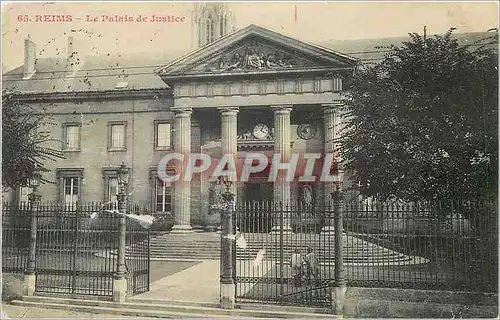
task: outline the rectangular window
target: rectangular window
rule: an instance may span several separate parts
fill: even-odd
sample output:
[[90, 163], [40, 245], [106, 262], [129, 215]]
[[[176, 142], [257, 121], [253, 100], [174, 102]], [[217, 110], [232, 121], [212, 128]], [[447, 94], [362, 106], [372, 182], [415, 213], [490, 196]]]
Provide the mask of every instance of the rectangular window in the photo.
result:
[[108, 179], [108, 196], [107, 198], [110, 203], [115, 205], [116, 206], [118, 202], [118, 195], [119, 191], [118, 186], [118, 179], [115, 177], [111, 177], [109, 178]]
[[171, 212], [172, 199], [171, 194], [172, 190], [171, 186], [165, 185], [163, 181], [163, 180], [156, 178], [156, 193], [155, 191], [156, 199], [156, 212]]
[[126, 122], [109, 122], [108, 125], [109, 134], [108, 135], [108, 150], [126, 150]]
[[80, 126], [78, 125], [66, 125], [65, 128], [65, 142], [64, 149], [67, 150], [79, 150], [80, 148]]
[[112, 136], [111, 147], [114, 148], [125, 148], [125, 143], [124, 145], [125, 140], [124, 137], [125, 129], [124, 131], [125, 126], [123, 125], [112, 125]]
[[79, 199], [79, 178], [77, 177], [67, 177], [63, 178], [63, 184], [64, 202], [66, 206], [75, 206], [77, 202]]
[[157, 122], [155, 125], [155, 148], [160, 149], [170, 149], [171, 145], [171, 124], [167, 122]]

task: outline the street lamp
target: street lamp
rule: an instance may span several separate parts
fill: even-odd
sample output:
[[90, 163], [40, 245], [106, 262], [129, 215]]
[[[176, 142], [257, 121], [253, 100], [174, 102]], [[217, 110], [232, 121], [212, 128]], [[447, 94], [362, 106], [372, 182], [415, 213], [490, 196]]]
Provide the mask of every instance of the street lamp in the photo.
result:
[[232, 181], [226, 176], [218, 178], [224, 183], [226, 190], [222, 195], [225, 202], [222, 207], [221, 218], [221, 261], [220, 284], [220, 294], [221, 308], [230, 309], [234, 308], [234, 304], [235, 284], [234, 279], [236, 267], [233, 257], [236, 253], [236, 242], [231, 240], [236, 228], [233, 217], [233, 200], [235, 196], [231, 191]]
[[126, 167], [123, 161], [122, 163], [118, 169], [117, 174], [118, 182], [120, 185], [120, 192], [125, 192], [124, 187], [129, 184], [130, 174], [129, 168]]
[[123, 161], [117, 171], [117, 178], [119, 187], [118, 202], [118, 211], [123, 214], [125, 214], [126, 208], [126, 202], [127, 198], [126, 193], [126, 186], [128, 185], [130, 177], [130, 173], [129, 168], [127, 168]]
[[32, 175], [28, 178], [28, 182], [29, 186], [32, 189], [32, 193], [29, 195], [30, 205], [32, 205], [40, 198], [37, 194], [36, 192], [38, 187], [39, 187], [41, 180], [41, 174], [38, 168], [36, 162], [34, 165], [34, 169]]
[[125, 262], [126, 246], [126, 219], [127, 197], [125, 189], [129, 182], [130, 174], [129, 169], [125, 165], [123, 161], [117, 171], [117, 178], [120, 189], [118, 196], [118, 210], [120, 214], [119, 244], [117, 258], [117, 263], [116, 272], [114, 278], [114, 287], [118, 289], [113, 291], [113, 300], [116, 302], [125, 302], [127, 284], [125, 276], [126, 272]]
[[338, 192], [342, 191], [342, 187], [344, 178], [344, 171], [340, 169], [337, 169], [336, 174], [338, 178], [337, 178], [338, 180], [334, 182], [335, 187], [335, 191]]
[[[38, 171], [36, 171], [35, 171], [32, 176], [28, 179], [29, 186], [34, 189], [35, 188], [36, 188], [40, 185], [41, 175]], [[36, 166], [35, 169], [36, 170]]]
[[227, 175], [222, 177], [220, 177], [220, 179], [223, 183], [226, 188], [226, 192], [223, 194], [224, 200], [226, 200], [228, 202], [232, 201], [234, 195], [231, 191], [232, 182]]

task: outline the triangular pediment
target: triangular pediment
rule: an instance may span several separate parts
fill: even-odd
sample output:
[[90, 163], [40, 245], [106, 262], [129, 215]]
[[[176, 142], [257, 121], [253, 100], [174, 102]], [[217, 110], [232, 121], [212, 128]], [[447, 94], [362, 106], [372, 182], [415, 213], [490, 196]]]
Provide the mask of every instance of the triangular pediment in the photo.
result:
[[157, 70], [158, 74], [167, 79], [171, 76], [176, 78], [182, 75], [202, 75], [260, 73], [274, 73], [307, 70], [350, 69], [356, 65], [357, 59], [314, 45], [297, 40], [255, 25], [251, 25], [245, 28], [235, 32], [172, 62], [168, 65]]

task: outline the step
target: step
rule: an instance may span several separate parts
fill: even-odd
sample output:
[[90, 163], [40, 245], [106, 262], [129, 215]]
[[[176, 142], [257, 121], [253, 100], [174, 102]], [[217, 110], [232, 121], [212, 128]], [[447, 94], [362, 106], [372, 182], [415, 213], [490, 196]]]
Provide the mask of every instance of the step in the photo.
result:
[[20, 303], [34, 303], [48, 306], [52, 305], [65, 306], [71, 308], [87, 308], [95, 310], [110, 311], [114, 314], [119, 314], [126, 315], [121, 311], [136, 312], [132, 315], [141, 316], [149, 316], [165, 314], [177, 316], [188, 316], [192, 318], [213, 316], [220, 317], [232, 317], [236, 316], [240, 317], [265, 318], [307, 318], [311, 317], [318, 318], [330, 318], [335, 317], [330, 314], [311, 312], [304, 312], [297, 309], [292, 311], [289, 309], [270, 309], [266, 310], [258, 309], [244, 309], [240, 308], [230, 309], [221, 309], [216, 305], [179, 302], [173, 302], [162, 300], [140, 300], [130, 299], [124, 303], [120, 304], [109, 301], [63, 298], [44, 296], [34, 296], [28, 297], [24, 296], [22, 300], [16, 300], [14, 304], [21, 305]]
[[[114, 314], [123, 316], [146, 317], [173, 318], [210, 318], [213, 316], [202, 313], [188, 312], [160, 311], [154, 311], [142, 309], [134, 309], [123, 307], [119, 308], [113, 307], [101, 307], [81, 305], [72, 305], [56, 303], [38, 302], [30, 302], [15, 300], [10, 303], [18, 306], [31, 307], [35, 307], [49, 309], [69, 310], [72, 311], [102, 314]], [[231, 316], [222, 315], [218, 315], [216, 317], [231, 318]]]

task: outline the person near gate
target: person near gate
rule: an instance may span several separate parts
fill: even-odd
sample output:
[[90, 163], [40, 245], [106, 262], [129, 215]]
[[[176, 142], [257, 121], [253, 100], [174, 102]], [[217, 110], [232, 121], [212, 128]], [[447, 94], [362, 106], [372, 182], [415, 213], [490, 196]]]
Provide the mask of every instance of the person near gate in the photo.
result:
[[306, 278], [309, 283], [311, 279], [311, 275], [313, 277], [315, 282], [317, 283], [318, 281], [318, 274], [319, 268], [318, 261], [317, 257], [313, 251], [311, 247], [307, 248], [307, 254], [306, 254], [304, 259], [306, 264]]
[[292, 271], [292, 276], [293, 282], [295, 286], [300, 286], [302, 281], [301, 282], [303, 275], [303, 269], [304, 259], [302, 255], [300, 253], [299, 249], [294, 249], [294, 251], [291, 256], [290, 260], [290, 264]]

